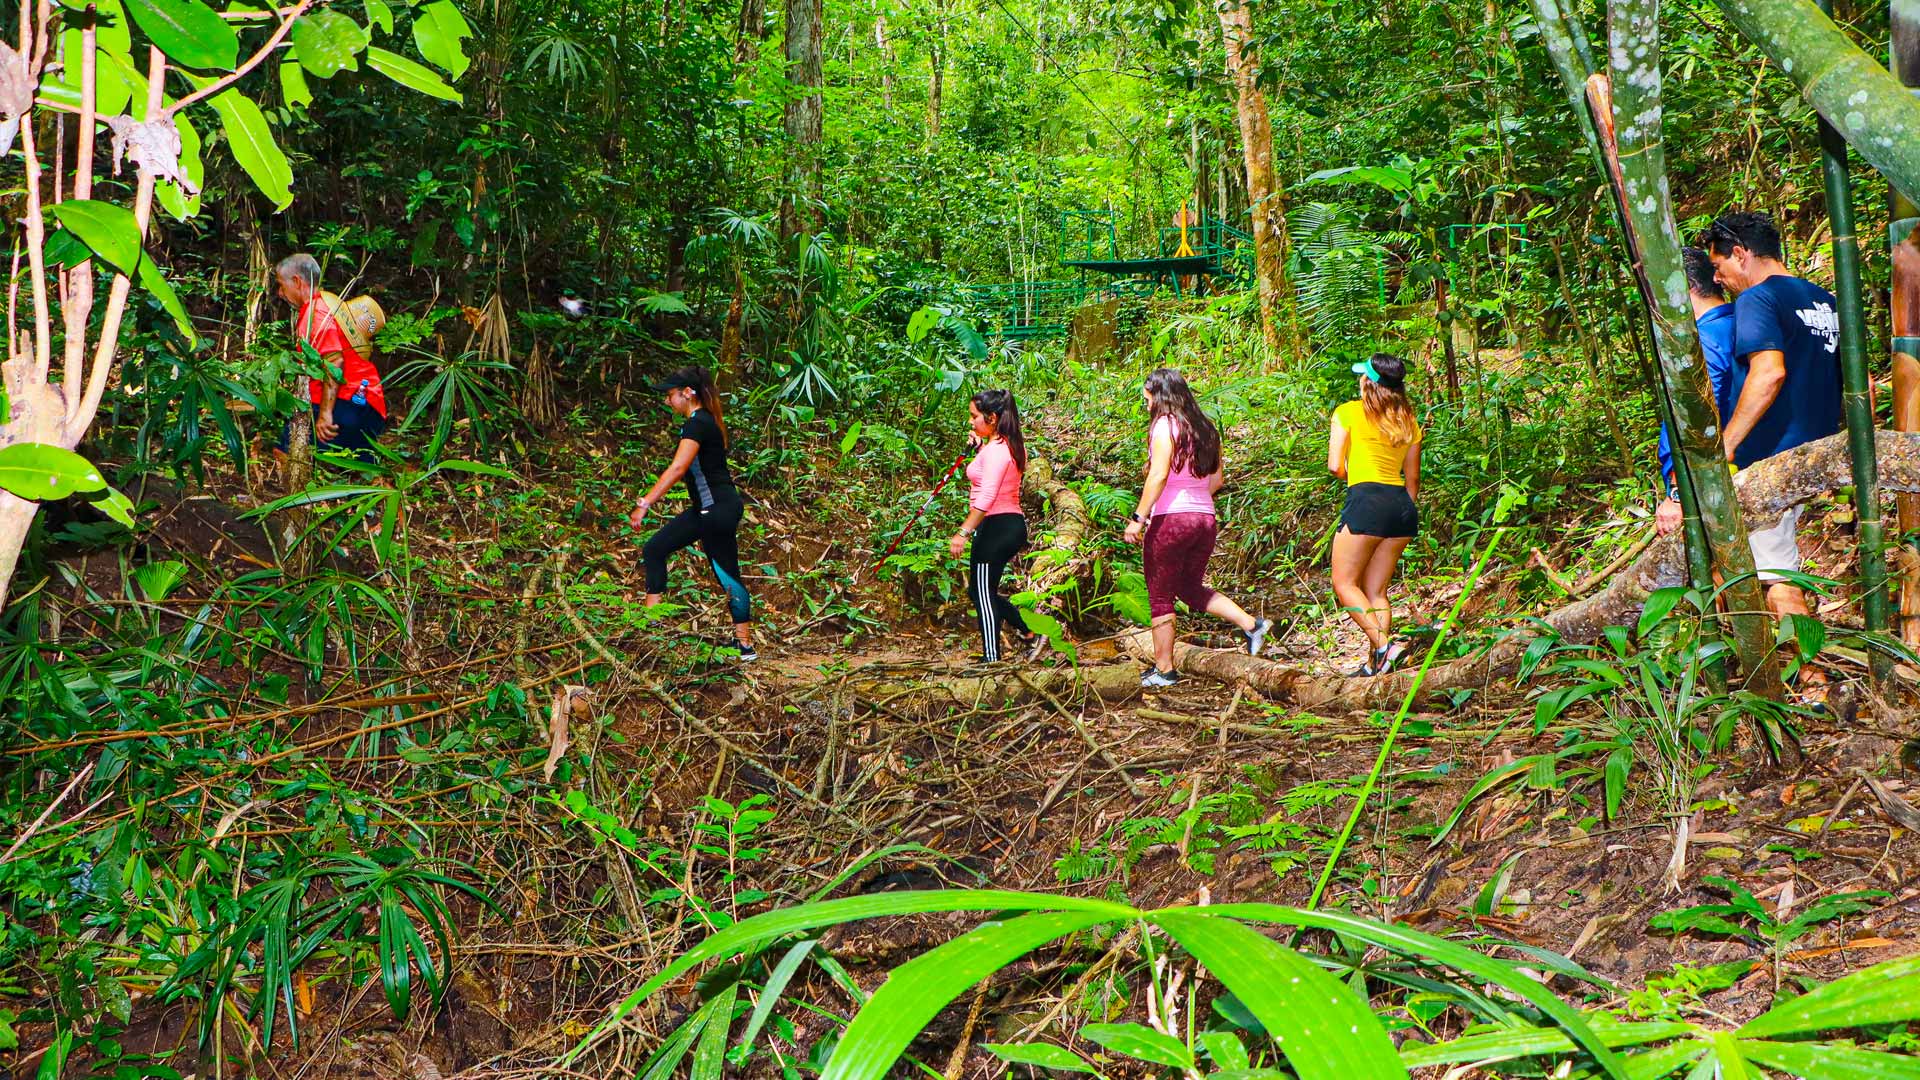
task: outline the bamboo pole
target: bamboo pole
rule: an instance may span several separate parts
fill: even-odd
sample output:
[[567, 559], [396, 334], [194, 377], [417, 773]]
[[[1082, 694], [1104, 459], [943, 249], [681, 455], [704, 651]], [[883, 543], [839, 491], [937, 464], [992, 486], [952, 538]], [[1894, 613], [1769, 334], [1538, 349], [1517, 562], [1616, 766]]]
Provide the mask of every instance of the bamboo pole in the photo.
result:
[[[1656, 355], [1677, 422], [1672, 431], [1676, 462], [1686, 460], [1686, 483], [1691, 486], [1711, 555], [1712, 568], [1726, 585], [1732, 641], [1749, 676], [1773, 670], [1774, 631], [1757, 578], [1733, 486], [1718, 438], [1721, 423], [1692, 316], [1670, 195], [1661, 128], [1662, 75], [1656, 0], [1611, 0], [1609, 7], [1609, 53], [1615, 73], [1621, 76], [1617, 97], [1606, 75], [1595, 75], [1587, 85], [1592, 118], [1609, 170], [1610, 184], [1626, 230], [1633, 272], [1651, 321]], [[1748, 680], [1765, 692], [1779, 692], [1776, 679]]]
[[[1818, 123], [1831, 228], [1836, 291], [1840, 320], [1838, 348], [1843, 377], [1843, 403], [1851, 454], [1857, 529], [1857, 547], [1863, 590], [1864, 622], [1867, 630], [1884, 632], [1889, 624], [1885, 544], [1874, 442], [1874, 421], [1864, 349], [1866, 334], [1858, 249], [1854, 231], [1847, 144], [1833, 125], [1823, 118]], [[1884, 682], [1892, 673], [1891, 658], [1879, 650], [1870, 651], [1874, 679]], [[1832, 0], [1817, 0], [1822, 11], [1830, 14]]]
[[[1890, 193], [1891, 317], [1891, 352], [1893, 405], [1892, 428], [1899, 431], [1920, 431], [1920, 236], [1914, 233], [1920, 222], [1920, 207], [1896, 189]], [[1890, 68], [1899, 83], [1920, 93], [1920, 0], [1892, 0], [1890, 7], [1891, 40]], [[1920, 548], [1910, 539], [1900, 593], [1900, 636], [1911, 646], [1920, 646]], [[1897, 532], [1909, 539], [1920, 533], [1920, 495], [1902, 494], [1897, 499]]]
[[1857, 45], [1811, 0], [1718, 0], [1727, 19], [1790, 77], [1814, 109], [1898, 190], [1911, 199], [1920, 200], [1920, 103], [1897, 79]]

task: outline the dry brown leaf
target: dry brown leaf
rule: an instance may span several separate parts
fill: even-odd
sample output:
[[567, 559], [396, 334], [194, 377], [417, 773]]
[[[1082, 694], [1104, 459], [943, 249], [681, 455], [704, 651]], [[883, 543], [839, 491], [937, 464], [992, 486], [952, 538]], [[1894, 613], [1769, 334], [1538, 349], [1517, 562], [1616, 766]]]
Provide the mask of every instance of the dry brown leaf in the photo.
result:
[[124, 158], [130, 159], [139, 167], [159, 179], [175, 182], [187, 196], [198, 195], [198, 190], [181, 171], [180, 158], [183, 149], [180, 134], [172, 119], [166, 118], [148, 121], [136, 121], [132, 116], [123, 114], [103, 118], [112, 133], [111, 147], [115, 175], [119, 175]]
[[559, 763], [568, 749], [570, 720], [576, 711], [589, 716], [593, 694], [585, 685], [567, 684], [555, 692], [550, 711], [549, 728], [549, 751], [542, 778], [550, 783]]

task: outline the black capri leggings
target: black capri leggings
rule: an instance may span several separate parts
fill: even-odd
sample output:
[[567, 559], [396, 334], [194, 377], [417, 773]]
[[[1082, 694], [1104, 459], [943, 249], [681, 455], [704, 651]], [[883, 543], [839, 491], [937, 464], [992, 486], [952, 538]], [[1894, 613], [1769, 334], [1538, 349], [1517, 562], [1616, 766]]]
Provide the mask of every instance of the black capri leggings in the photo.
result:
[[664, 523], [645, 543], [642, 550], [647, 593], [654, 594], [664, 593], [667, 583], [667, 561], [671, 554], [698, 542], [707, 556], [716, 578], [727, 594], [732, 621], [737, 625], [751, 622], [751, 600], [742, 579], [739, 563], [737, 532], [745, 506], [736, 491], [729, 496], [721, 489], [715, 488], [715, 506], [705, 511], [690, 507]]
[[972, 541], [969, 580], [972, 600], [976, 610], [983, 641], [983, 658], [988, 661], [1000, 660], [1000, 627], [1005, 622], [1026, 631], [1027, 625], [1020, 610], [998, 592], [999, 581], [1007, 565], [1028, 540], [1023, 514], [1007, 513], [987, 516], [981, 522]]

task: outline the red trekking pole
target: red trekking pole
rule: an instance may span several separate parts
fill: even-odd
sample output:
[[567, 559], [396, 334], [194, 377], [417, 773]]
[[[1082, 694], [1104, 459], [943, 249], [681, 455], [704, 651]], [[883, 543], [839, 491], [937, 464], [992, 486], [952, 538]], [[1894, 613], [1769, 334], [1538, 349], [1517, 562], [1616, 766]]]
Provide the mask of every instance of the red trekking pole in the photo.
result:
[[870, 573], [876, 573], [892, 555], [906, 534], [933, 505], [939, 493], [954, 474], [967, 461], [967, 453], [962, 453], [953, 463], [908, 524], [897, 535], [879, 561], [870, 569]]

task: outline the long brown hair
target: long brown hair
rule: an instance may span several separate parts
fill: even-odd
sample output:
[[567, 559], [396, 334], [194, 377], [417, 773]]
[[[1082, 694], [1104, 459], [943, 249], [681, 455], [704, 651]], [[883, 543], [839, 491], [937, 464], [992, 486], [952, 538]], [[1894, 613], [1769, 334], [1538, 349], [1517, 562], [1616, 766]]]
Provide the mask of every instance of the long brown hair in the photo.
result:
[[1402, 358], [1387, 353], [1376, 353], [1369, 360], [1380, 377], [1379, 381], [1363, 375], [1361, 379], [1361, 399], [1365, 415], [1391, 446], [1404, 446], [1411, 443], [1418, 430], [1417, 422], [1404, 386], [1406, 363]]
[[710, 413], [721, 431], [724, 447], [729, 441], [723, 416], [721, 400], [714, 381], [706, 368], [695, 366], [689, 366], [673, 371], [664, 381], [665, 386], [684, 387], [693, 391], [700, 402], [701, 408]]
[[1151, 419], [1169, 416], [1174, 418], [1173, 435], [1174, 446], [1170, 470], [1188, 469], [1194, 476], [1207, 477], [1219, 470], [1221, 459], [1221, 442], [1218, 428], [1200, 407], [1182, 373], [1176, 369], [1161, 368], [1150, 374], [1146, 381], [1146, 389], [1151, 399]]
[[1005, 389], [988, 389], [976, 393], [971, 400], [973, 406], [981, 415], [994, 418], [996, 436], [1003, 438], [1017, 467], [1024, 473], [1027, 467], [1028, 459], [1020, 426], [1020, 417], [1014, 397], [1010, 391]]

